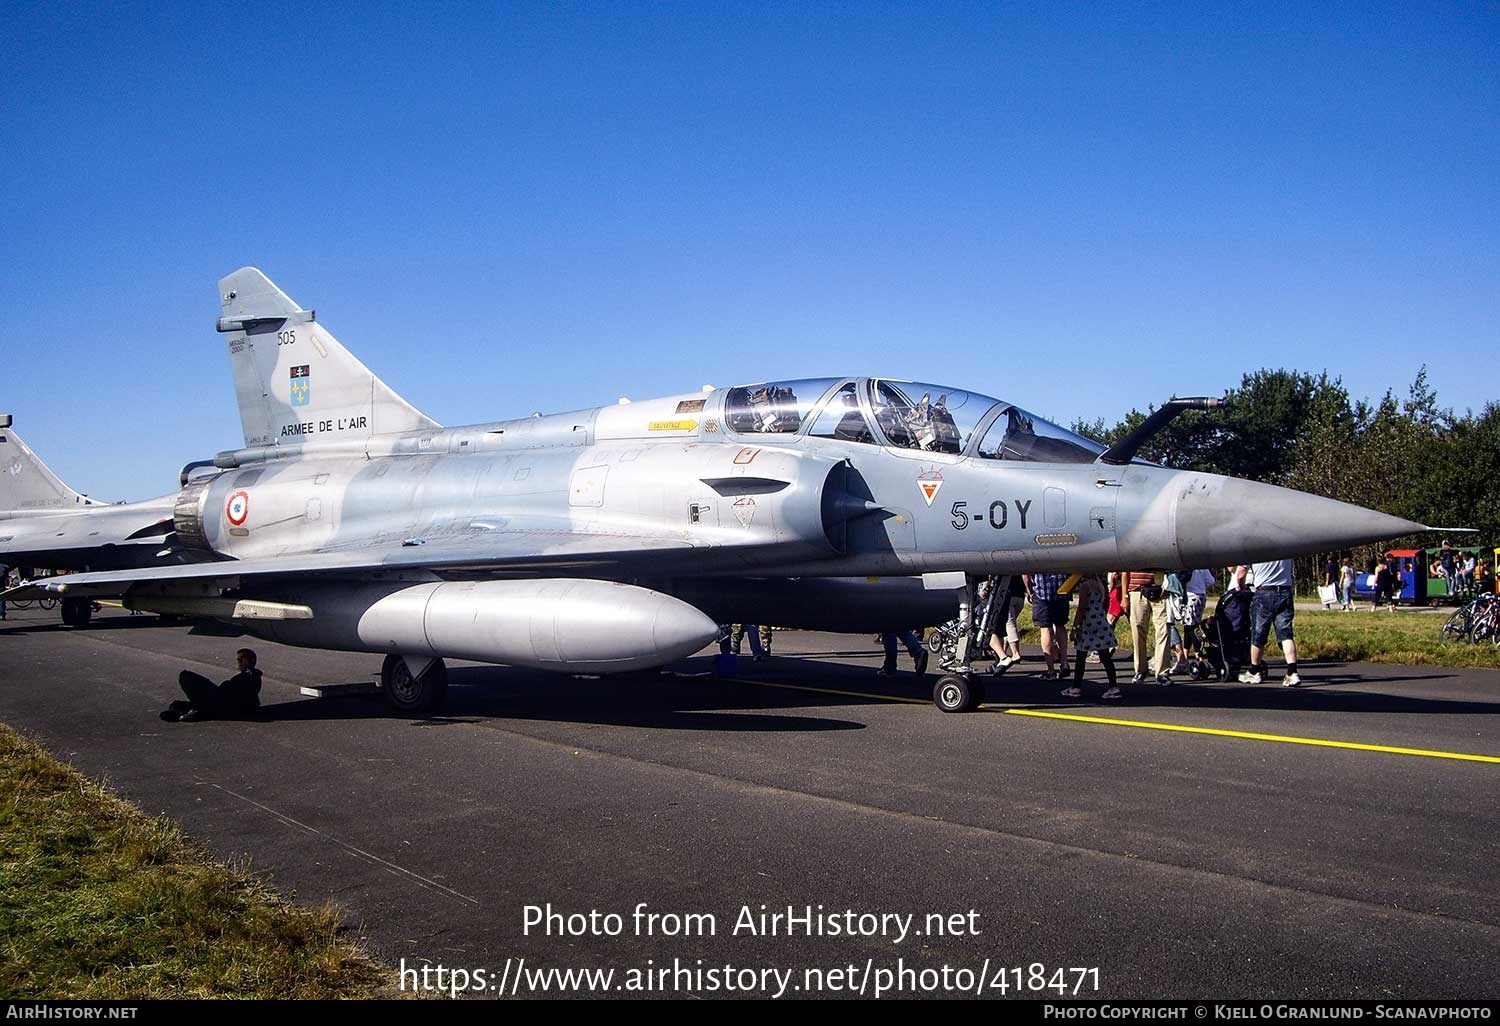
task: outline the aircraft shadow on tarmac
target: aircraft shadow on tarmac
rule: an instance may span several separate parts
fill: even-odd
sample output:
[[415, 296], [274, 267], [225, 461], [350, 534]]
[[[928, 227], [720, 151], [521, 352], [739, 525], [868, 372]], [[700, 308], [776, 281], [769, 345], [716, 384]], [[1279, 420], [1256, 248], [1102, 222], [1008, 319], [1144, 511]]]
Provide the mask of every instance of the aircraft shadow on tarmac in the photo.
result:
[[[1409, 672], [1368, 677], [1337, 663], [1310, 664], [1307, 683], [1296, 689], [1282, 688], [1279, 676], [1259, 685], [1242, 685], [1237, 682], [1184, 682], [1171, 686], [1129, 684], [1129, 662], [1116, 665], [1126, 696], [1123, 702], [1104, 702], [1097, 697], [1107, 685], [1101, 669], [1092, 665], [1086, 670], [1083, 700], [1067, 700], [1058, 695], [1065, 682], [1043, 680], [1028, 670], [996, 677], [981, 673], [989, 705], [1018, 705], [1087, 711], [1158, 708], [1183, 708], [1422, 714], [1500, 714], [1500, 698], [1493, 702], [1446, 699], [1372, 691], [1365, 688], [1399, 682], [1451, 680], [1462, 675], [1462, 670], [1438, 667], [1391, 667]], [[753, 665], [736, 680], [741, 690], [781, 696], [766, 699], [777, 707], [835, 705], [845, 706], [863, 700], [882, 704], [893, 699], [929, 698], [938, 675], [930, 674], [921, 685], [912, 673], [902, 672], [891, 678], [872, 678], [872, 667], [817, 662], [798, 655]], [[826, 694], [801, 688], [823, 688], [860, 694]], [[797, 672], [798, 663], [815, 662], [810, 672]]]
[[188, 635], [216, 637], [248, 637], [248, 632], [232, 625], [208, 620], [192, 620], [187, 618], [146, 613], [130, 614], [108, 613], [94, 616], [86, 627], [78, 628], [62, 623], [56, 611], [28, 611], [26, 618], [19, 618], [13, 613], [8, 620], [0, 621], [0, 634], [10, 633], [19, 634], [88, 633], [104, 631], [168, 629], [177, 630], [188, 626]]
[[810, 703], [798, 700], [768, 703], [748, 700], [750, 689], [732, 688], [726, 682], [703, 677], [668, 674], [653, 678], [569, 678], [498, 666], [450, 668], [447, 701], [438, 715], [424, 716], [397, 713], [372, 691], [263, 705], [257, 719], [284, 721], [407, 718], [420, 727], [476, 723], [492, 719], [544, 721], [693, 731], [799, 733], [866, 729], [866, 724], [854, 720], [784, 714], [780, 707], [848, 703], [842, 702]]
[[59, 620], [38, 621], [34, 619], [17, 623], [0, 622], [0, 633], [26, 634], [77, 633], [126, 630], [141, 630], [173, 627], [180, 629], [182, 622], [169, 622], [153, 615], [104, 617], [93, 620], [86, 628], [78, 628], [65, 625]]
[[[867, 724], [845, 718], [788, 715], [789, 711], [888, 705], [898, 702], [929, 701], [935, 675], [920, 683], [909, 671], [890, 678], [873, 678], [871, 667], [820, 663], [807, 672], [799, 656], [758, 664], [730, 681], [709, 675], [707, 659], [693, 659], [664, 675], [611, 678], [568, 678], [515, 668], [474, 666], [451, 668], [448, 700], [440, 714], [426, 717], [395, 713], [374, 692], [279, 703], [262, 708], [262, 718], [280, 720], [407, 718], [415, 725], [432, 726], [502, 719], [624, 726], [655, 729], [745, 732], [811, 732], [864, 729]], [[1082, 701], [1060, 698], [1057, 684], [1026, 674], [985, 679], [989, 704], [1128, 716], [1131, 709], [1210, 709], [1320, 713], [1363, 713], [1500, 715], [1500, 700], [1489, 702], [1432, 698], [1352, 689], [1341, 685], [1446, 679], [1457, 675], [1455, 671], [1383, 676], [1375, 680], [1326, 664], [1306, 687], [1286, 690], [1275, 680], [1257, 686], [1210, 682], [1165, 687], [1155, 684], [1127, 686], [1125, 702], [1101, 702], [1102, 673], [1091, 667]], [[913, 714], [937, 714], [918, 707]]]

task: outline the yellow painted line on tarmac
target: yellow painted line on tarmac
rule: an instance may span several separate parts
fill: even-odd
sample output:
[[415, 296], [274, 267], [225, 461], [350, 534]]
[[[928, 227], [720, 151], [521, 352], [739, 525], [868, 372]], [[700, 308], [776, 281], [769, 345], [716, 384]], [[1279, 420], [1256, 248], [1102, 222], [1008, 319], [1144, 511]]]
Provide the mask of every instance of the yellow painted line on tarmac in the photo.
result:
[[1137, 721], [1028, 709], [1011, 708], [1003, 711], [1007, 714], [1090, 723], [1284, 743], [1474, 762], [1500, 764], [1500, 756], [1493, 756], [1376, 745], [1321, 739], [1245, 732], [1213, 728], [1186, 726], [1146, 721]]
[[122, 602], [116, 600], [98, 599], [96, 601], [101, 605], [116, 608], [124, 608]]
[[[991, 708], [979, 711], [1050, 719], [1281, 743], [1494, 764], [1500, 764], [1500, 756], [1494, 756], [1377, 745], [1313, 738], [1269, 734], [1101, 717], [1023, 708]], [[931, 705], [930, 699], [735, 678], [725, 678], [739, 684], [899, 703]]]

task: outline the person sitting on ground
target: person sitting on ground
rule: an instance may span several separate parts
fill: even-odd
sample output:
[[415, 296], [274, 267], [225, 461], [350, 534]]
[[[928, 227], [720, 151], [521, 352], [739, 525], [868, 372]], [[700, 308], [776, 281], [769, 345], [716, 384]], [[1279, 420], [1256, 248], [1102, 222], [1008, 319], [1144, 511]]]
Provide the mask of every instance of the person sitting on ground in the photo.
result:
[[252, 649], [242, 648], [236, 652], [237, 674], [217, 685], [201, 675], [188, 671], [182, 671], [179, 676], [179, 685], [187, 697], [186, 701], [175, 701], [161, 713], [161, 718], [170, 722], [191, 722], [215, 718], [238, 718], [253, 715], [259, 708], [259, 695], [263, 674], [256, 666], [256, 654]]

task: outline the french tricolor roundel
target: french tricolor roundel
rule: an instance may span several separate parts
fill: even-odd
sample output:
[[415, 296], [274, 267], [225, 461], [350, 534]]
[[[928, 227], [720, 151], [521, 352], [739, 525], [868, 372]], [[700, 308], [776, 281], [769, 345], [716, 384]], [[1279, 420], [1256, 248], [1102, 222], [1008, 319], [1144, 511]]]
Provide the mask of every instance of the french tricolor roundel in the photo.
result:
[[229, 498], [226, 505], [226, 517], [233, 526], [240, 526], [244, 524], [248, 516], [249, 498], [247, 491], [241, 490], [233, 493]]

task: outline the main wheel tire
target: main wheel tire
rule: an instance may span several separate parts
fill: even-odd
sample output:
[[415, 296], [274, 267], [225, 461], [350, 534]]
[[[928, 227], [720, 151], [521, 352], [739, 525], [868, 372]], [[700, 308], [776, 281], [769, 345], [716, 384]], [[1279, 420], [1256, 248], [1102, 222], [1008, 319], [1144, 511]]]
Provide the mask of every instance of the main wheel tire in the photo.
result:
[[91, 619], [92, 613], [92, 604], [89, 599], [79, 598], [64, 598], [62, 602], [61, 617], [64, 624], [69, 626], [81, 628], [87, 627]]
[[948, 713], [958, 713], [970, 711], [982, 703], [984, 696], [983, 684], [977, 678], [962, 674], [948, 674], [939, 679], [933, 689], [933, 701], [939, 710]]
[[385, 657], [381, 672], [382, 691], [388, 703], [400, 713], [425, 713], [437, 710], [445, 701], [448, 684], [446, 667], [442, 660], [436, 660], [418, 677], [413, 677], [402, 655], [392, 654]]

